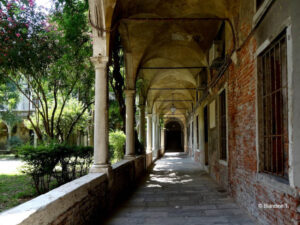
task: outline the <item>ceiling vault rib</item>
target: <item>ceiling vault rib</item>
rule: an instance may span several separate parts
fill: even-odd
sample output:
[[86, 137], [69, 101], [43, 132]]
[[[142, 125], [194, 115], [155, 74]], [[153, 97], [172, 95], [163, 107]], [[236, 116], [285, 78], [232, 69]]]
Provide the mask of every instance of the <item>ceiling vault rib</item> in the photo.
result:
[[170, 22], [175, 21], [209, 21], [228, 21], [233, 28], [233, 26], [231, 20], [228, 18], [220, 18], [216, 17], [212, 18], [207, 17], [195, 18], [141, 18], [122, 18], [118, 20], [110, 27], [102, 27], [95, 24], [92, 20], [90, 10], [89, 13], [89, 22], [92, 27], [97, 30], [101, 32], [110, 33], [114, 32], [118, 27], [122, 21], [172, 21]]
[[183, 21], [224, 21], [228, 23], [231, 29], [233, 37], [233, 47], [231, 55], [236, 49], [236, 35], [233, 23], [232, 22], [229, 18], [209, 17], [183, 18], [143, 18], [138, 18], [132, 17], [134, 18], [123, 18], [120, 20], [127, 21], [153, 21], [158, 22], [162, 21], [164, 22]]

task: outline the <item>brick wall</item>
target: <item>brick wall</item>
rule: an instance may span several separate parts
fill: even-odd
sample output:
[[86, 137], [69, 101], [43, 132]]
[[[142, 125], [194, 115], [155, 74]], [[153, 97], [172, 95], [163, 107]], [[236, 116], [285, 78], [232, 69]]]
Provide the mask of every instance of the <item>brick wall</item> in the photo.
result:
[[[222, 165], [218, 163], [218, 158], [215, 154], [215, 149], [210, 154], [211, 176], [223, 185], [228, 187], [229, 191], [236, 201], [258, 220], [262, 224], [282, 224], [286, 225], [293, 224], [300, 224], [300, 215], [296, 208], [299, 207], [299, 191], [292, 188], [287, 184], [278, 181], [275, 177], [257, 172], [256, 124], [256, 61], [255, 54], [257, 46], [254, 36], [244, 46], [238, 54], [238, 65], [232, 63], [228, 70], [229, 75], [227, 80], [228, 84], [228, 144], [229, 148], [228, 165], [228, 176], [224, 183], [224, 172], [227, 169]], [[260, 209], [258, 204], [287, 204], [288, 209]], [[218, 85], [221, 87], [225, 80], [220, 80]]]

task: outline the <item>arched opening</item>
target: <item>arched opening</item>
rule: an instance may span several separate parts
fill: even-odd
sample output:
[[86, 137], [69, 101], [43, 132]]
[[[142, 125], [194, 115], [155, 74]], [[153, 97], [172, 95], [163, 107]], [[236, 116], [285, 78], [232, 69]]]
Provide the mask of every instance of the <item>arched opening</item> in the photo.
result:
[[8, 139], [8, 128], [5, 123], [1, 122], [0, 123], [0, 150], [6, 150], [6, 147]]
[[180, 123], [176, 121], [172, 121], [166, 124], [165, 139], [166, 137], [165, 150], [167, 152], [182, 152], [184, 151], [183, 146], [183, 131], [182, 127]]

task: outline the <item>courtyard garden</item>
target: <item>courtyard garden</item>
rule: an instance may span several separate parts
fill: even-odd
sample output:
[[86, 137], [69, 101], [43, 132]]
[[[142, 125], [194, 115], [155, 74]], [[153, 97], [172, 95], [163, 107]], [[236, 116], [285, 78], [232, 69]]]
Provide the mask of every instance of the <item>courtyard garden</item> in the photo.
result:
[[[94, 92], [94, 68], [89, 58], [92, 54], [92, 34], [89, 24], [87, 0], [54, 0], [48, 1], [50, 7], [46, 7], [37, 1], [31, 0], [0, 0], [0, 143], [6, 154], [0, 154], [0, 211], [6, 210], [86, 174], [93, 162]], [[123, 93], [125, 87], [124, 80], [124, 60], [122, 46], [118, 38], [109, 65], [109, 112], [110, 122], [109, 147], [111, 163], [115, 163], [122, 159], [124, 155], [126, 138], [124, 133], [125, 117], [125, 103]]]

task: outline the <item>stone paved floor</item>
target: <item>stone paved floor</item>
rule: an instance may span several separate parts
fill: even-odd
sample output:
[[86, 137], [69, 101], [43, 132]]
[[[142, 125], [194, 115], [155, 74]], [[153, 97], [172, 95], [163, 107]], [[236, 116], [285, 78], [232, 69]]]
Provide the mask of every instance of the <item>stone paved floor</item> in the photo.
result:
[[165, 157], [157, 161], [154, 168], [146, 182], [140, 186], [127, 202], [120, 206], [104, 225], [137, 225], [141, 224], [146, 225], [195, 225], [226, 224], [231, 225], [242, 224], [246, 225], [255, 224], [251, 218], [241, 209], [234, 202], [223, 189], [219, 186], [204, 172], [199, 168], [198, 164], [194, 162], [189, 158], [182, 154], [168, 153]]

